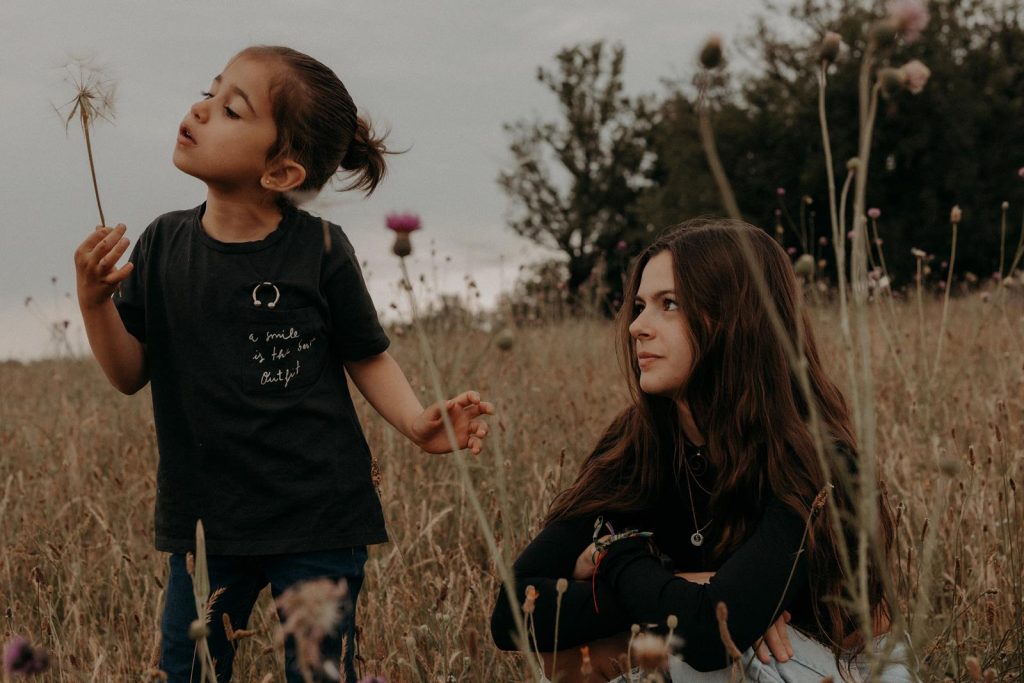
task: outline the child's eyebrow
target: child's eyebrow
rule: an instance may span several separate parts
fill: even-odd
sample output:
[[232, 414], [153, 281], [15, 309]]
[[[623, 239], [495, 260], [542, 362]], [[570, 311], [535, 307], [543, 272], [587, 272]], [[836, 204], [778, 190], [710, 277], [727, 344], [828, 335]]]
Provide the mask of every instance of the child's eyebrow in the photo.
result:
[[[253, 107], [249, 98], [245, 92], [241, 88], [236, 85], [232, 85], [230, 91], [238, 94], [243, 100], [254, 115], [258, 115]], [[222, 79], [221, 75], [217, 75], [213, 80], [219, 84]]]

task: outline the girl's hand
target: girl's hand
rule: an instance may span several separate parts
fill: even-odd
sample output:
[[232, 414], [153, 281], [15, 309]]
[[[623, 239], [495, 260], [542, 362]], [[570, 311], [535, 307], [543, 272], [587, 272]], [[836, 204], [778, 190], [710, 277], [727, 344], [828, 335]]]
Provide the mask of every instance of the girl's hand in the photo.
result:
[[783, 611], [783, 613], [769, 629], [762, 638], [755, 642], [755, 651], [759, 660], [766, 665], [773, 656], [777, 662], [786, 662], [793, 654], [793, 649], [789, 639], [786, 626], [791, 619], [791, 614], [787, 611]]
[[116, 263], [125, 252], [130, 242], [124, 235], [126, 228], [124, 224], [120, 224], [114, 229], [99, 225], [75, 251], [75, 261], [78, 299], [81, 307], [87, 309], [95, 308], [107, 302], [121, 281], [128, 277], [134, 267], [132, 263], [127, 263], [119, 269], [115, 269]]
[[[586, 581], [590, 581], [596, 570], [596, 564], [605, 551], [598, 552], [594, 543], [590, 543], [582, 552], [577, 559], [574, 569], [573, 576], [573, 580]], [[598, 540], [604, 540], [611, 537], [607, 535]]]
[[[778, 662], [785, 662], [793, 655], [793, 651], [786, 627], [791, 619], [791, 614], [787, 611], [783, 611], [782, 615], [771, 625], [765, 635], [753, 645], [760, 662], [768, 663], [773, 656]], [[695, 583], [707, 584], [714, 575], [714, 572], [680, 572], [676, 576]]]
[[[481, 400], [479, 393], [472, 391], [467, 391], [445, 402], [444, 406], [454, 429], [459, 448], [469, 448], [474, 455], [479, 454], [483, 447], [483, 441], [489, 430], [486, 420], [480, 419], [482, 415], [494, 415], [494, 405]], [[413, 441], [426, 452], [437, 454], [448, 453], [453, 450], [444, 426], [441, 410], [441, 404], [434, 404], [423, 411], [413, 422], [410, 430]]]

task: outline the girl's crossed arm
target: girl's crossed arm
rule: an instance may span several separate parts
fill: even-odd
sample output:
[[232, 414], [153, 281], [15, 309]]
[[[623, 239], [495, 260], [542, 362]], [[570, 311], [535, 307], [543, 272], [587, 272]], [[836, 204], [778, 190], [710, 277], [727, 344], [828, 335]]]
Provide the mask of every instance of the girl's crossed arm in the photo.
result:
[[124, 394], [134, 394], [148, 382], [144, 346], [128, 332], [111, 299], [112, 294], [133, 270], [133, 264], [127, 263], [119, 269], [115, 267], [118, 260], [126, 251], [129, 241], [124, 236], [126, 227], [122, 224], [113, 229], [100, 226], [84, 240], [75, 253], [76, 278], [78, 299], [88, 339], [93, 353], [111, 384]]
[[[360, 392], [382, 417], [424, 451], [431, 453], [447, 453], [453, 450], [444, 427], [440, 403], [424, 409], [396, 361], [386, 351], [362, 360], [345, 362], [345, 367]], [[459, 448], [468, 448], [475, 454], [480, 453], [489, 427], [480, 415], [495, 414], [492, 403], [482, 401], [477, 391], [467, 391], [445, 402], [445, 406], [456, 435]]]

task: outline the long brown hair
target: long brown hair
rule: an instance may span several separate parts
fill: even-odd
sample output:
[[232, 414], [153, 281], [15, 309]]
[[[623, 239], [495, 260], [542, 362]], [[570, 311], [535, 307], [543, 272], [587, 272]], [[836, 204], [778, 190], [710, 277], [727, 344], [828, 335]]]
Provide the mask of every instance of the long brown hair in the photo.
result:
[[[652, 257], [666, 250], [672, 255], [678, 302], [690, 331], [694, 360], [683, 398], [704, 438], [716, 476], [709, 513], [721, 535], [711, 554], [718, 561], [730, 554], [750, 535], [771, 495], [807, 520], [813, 501], [829, 480], [837, 483], [832, 494], [841, 513], [845, 539], [854, 538], [848, 519], [854, 497], [838, 483], [856, 477], [857, 448], [848, 408], [841, 393], [823, 369], [808, 315], [799, 304], [800, 291], [786, 253], [767, 233], [742, 221], [707, 218], [687, 221], [666, 232], [639, 255], [632, 269], [617, 320], [618, 349], [632, 398], [631, 405], [614, 419], [582, 466], [576, 482], [554, 499], [545, 522], [613, 511], [638, 511], [657, 498], [665, 483], [677, 479], [683, 438], [676, 399], [647, 394], [640, 389], [640, 373], [629, 328], [643, 270]], [[845, 599], [837, 536], [825, 510], [812, 516], [806, 551], [812, 601], [822, 634], [831, 640], [837, 654], [857, 623]], [[808, 405], [784, 346], [777, 337], [740, 240], [748, 244], [789, 339], [797, 340], [799, 315], [808, 378], [827, 443], [828, 476], [823, 472], [808, 424]], [[875, 614], [887, 614], [880, 571], [889, 571], [869, 563], [869, 601]], [[880, 538], [887, 553], [894, 533], [893, 515], [883, 499], [879, 499]], [[856, 544], [847, 543], [855, 559]]]

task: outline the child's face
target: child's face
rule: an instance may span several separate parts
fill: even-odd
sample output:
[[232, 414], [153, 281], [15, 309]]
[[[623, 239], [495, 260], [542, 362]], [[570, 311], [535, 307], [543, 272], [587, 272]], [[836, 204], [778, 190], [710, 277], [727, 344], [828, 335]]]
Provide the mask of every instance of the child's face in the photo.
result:
[[259, 190], [262, 176], [267, 169], [267, 152], [276, 140], [277, 130], [273, 117], [270, 87], [274, 68], [267, 60], [242, 56], [230, 62], [221, 75], [217, 76], [202, 100], [193, 104], [180, 126], [173, 157], [175, 167], [205, 182], [208, 186], [226, 191]]
[[634, 319], [629, 328], [640, 370], [640, 388], [646, 393], [679, 398], [691, 374], [694, 355], [689, 328], [684, 314], [679, 306], [679, 295], [676, 291], [673, 256], [667, 251], [662, 251], [650, 259], [644, 268], [634, 304]]

